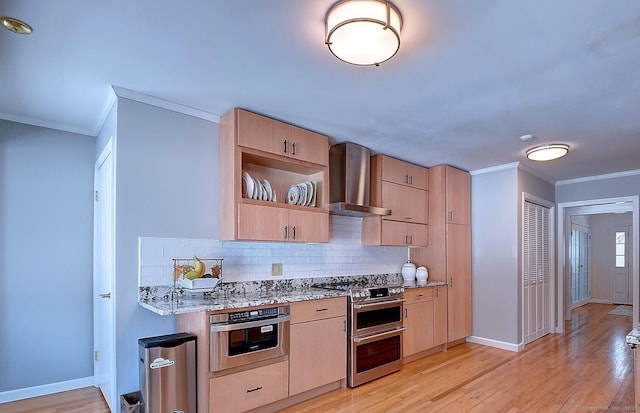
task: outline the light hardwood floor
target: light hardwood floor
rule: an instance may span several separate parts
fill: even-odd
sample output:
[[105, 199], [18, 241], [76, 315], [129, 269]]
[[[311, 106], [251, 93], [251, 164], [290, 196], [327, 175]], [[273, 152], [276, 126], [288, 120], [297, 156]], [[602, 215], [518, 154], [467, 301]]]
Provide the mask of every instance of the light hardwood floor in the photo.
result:
[[[467, 343], [406, 365], [401, 371], [353, 389], [340, 389], [306, 402], [290, 407], [282, 412], [334, 412], [338, 413], [371, 412], [557, 412], [632, 411], [634, 402], [632, 353], [625, 344], [625, 336], [632, 328], [632, 317], [606, 315], [615, 305], [590, 304], [573, 311], [571, 320], [565, 323], [566, 334], [551, 334], [526, 346], [525, 350], [518, 353]], [[98, 390], [89, 388], [0, 405], [0, 413], [37, 413], [72, 412], [103, 413], [107, 410]]]

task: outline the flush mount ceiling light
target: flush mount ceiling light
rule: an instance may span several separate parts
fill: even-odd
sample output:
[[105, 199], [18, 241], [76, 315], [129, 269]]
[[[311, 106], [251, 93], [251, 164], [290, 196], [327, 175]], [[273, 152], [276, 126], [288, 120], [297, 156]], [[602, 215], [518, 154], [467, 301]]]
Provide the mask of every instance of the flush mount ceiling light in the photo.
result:
[[548, 144], [527, 150], [526, 154], [528, 159], [536, 161], [547, 161], [557, 159], [566, 155], [569, 150], [569, 146], [565, 144]]
[[398, 9], [388, 1], [380, 0], [341, 0], [334, 4], [328, 11], [325, 19], [326, 27], [325, 43], [333, 54], [339, 59], [350, 64], [366, 66], [371, 65], [377, 66], [393, 57], [400, 48], [400, 32], [402, 24], [402, 18]]
[[29, 34], [33, 31], [32, 27], [28, 24], [18, 19], [10, 17], [2, 16], [4, 17], [0, 17], [0, 21], [2, 22], [2, 26], [11, 31], [18, 34]]

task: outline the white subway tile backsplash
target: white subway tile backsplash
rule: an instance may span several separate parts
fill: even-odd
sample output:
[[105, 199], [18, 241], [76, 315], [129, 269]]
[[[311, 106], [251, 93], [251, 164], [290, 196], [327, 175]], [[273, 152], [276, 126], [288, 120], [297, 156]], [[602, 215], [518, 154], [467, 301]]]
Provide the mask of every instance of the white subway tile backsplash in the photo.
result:
[[[303, 243], [224, 241], [204, 239], [188, 239], [140, 237], [139, 242], [139, 282], [141, 286], [168, 285], [172, 283], [173, 263], [171, 258], [187, 258], [195, 256], [203, 258], [224, 258], [223, 267], [223, 276], [226, 281], [256, 281], [274, 279], [358, 275], [400, 272], [401, 266], [407, 259], [407, 249], [403, 247], [373, 247], [360, 245], [362, 219], [331, 215], [330, 220], [330, 242], [326, 244], [307, 244]], [[283, 263], [283, 276], [271, 277], [271, 263]]]

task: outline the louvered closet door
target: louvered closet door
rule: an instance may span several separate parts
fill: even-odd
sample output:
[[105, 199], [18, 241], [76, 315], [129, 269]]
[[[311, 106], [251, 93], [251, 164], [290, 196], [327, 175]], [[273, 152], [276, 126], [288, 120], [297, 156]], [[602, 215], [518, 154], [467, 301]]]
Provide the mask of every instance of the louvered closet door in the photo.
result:
[[523, 213], [524, 222], [523, 235], [523, 321], [524, 344], [528, 343], [550, 333], [550, 253], [549, 249], [550, 243], [550, 212], [548, 208], [526, 201]]

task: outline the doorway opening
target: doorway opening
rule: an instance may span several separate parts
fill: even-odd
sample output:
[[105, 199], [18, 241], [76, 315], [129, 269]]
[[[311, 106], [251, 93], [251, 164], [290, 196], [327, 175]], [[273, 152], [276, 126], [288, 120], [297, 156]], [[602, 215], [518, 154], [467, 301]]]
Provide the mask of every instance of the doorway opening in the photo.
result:
[[[584, 215], [623, 213], [632, 213], [632, 221], [630, 237], [632, 245], [638, 245], [639, 236], [638, 232], [639, 224], [639, 197], [635, 196], [558, 203], [557, 220], [558, 224], [557, 263], [557, 272], [559, 280], [557, 287], [558, 293], [556, 297], [558, 301], [556, 319], [556, 333], [564, 333], [564, 320], [569, 320], [571, 315], [571, 276], [570, 253], [571, 245], [572, 217]], [[629, 255], [629, 262], [632, 287], [630, 296], [633, 306], [633, 325], [637, 325], [639, 320], [638, 312], [640, 308], [640, 291], [639, 252], [635, 247]]]

